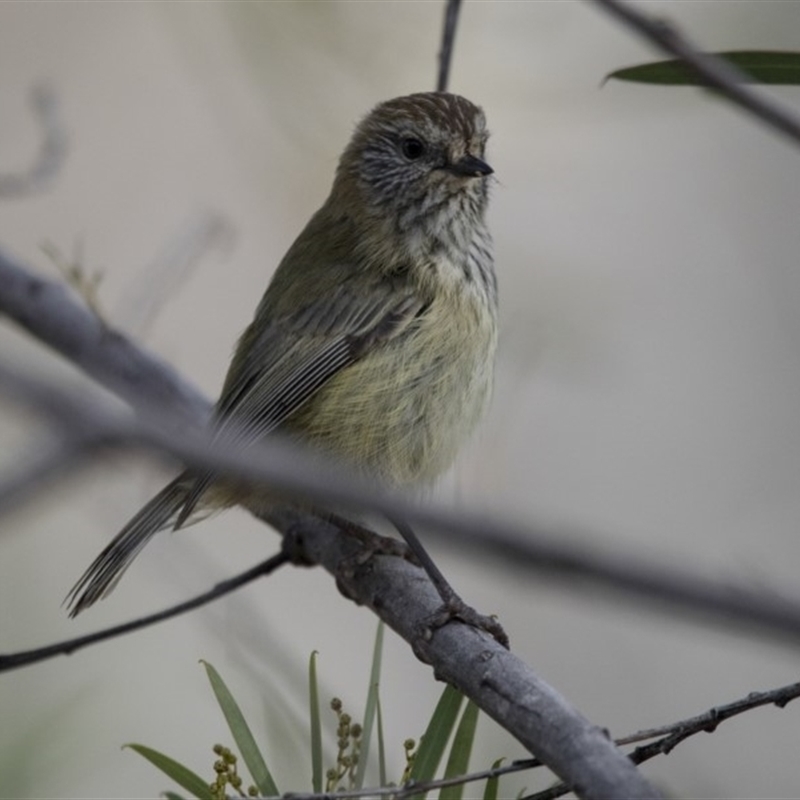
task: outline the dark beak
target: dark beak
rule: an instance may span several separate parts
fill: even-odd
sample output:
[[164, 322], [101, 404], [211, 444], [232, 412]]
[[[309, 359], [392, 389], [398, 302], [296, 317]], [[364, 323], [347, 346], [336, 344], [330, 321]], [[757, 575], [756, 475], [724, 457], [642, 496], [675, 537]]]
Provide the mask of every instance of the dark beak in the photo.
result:
[[474, 156], [468, 154], [452, 164], [445, 165], [445, 170], [457, 175], [467, 177], [480, 177], [487, 176], [495, 172], [486, 162]]

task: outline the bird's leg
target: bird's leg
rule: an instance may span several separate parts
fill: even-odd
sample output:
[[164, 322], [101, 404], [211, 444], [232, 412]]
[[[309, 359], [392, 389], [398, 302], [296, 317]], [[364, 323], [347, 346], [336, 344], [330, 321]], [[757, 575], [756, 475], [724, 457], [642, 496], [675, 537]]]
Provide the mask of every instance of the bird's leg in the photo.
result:
[[365, 563], [374, 555], [388, 555], [401, 557], [421, 567], [414, 551], [407, 544], [392, 537], [381, 535], [351, 520], [332, 513], [325, 513], [324, 518], [332, 522], [343, 531], [359, 541], [362, 546], [361, 551], [354, 556], [355, 567]]
[[[406, 542], [380, 535], [350, 520], [333, 513], [325, 512], [315, 512], [320, 519], [328, 521], [359, 542], [359, 549], [337, 566], [337, 584], [345, 596], [351, 596], [345, 588], [347, 582], [356, 570], [376, 555], [399, 556], [419, 566], [425, 571], [443, 601], [441, 609], [427, 622], [427, 632], [442, 626], [453, 618], [487, 632], [507, 649], [509, 642], [508, 637], [499, 622], [492, 617], [480, 614], [461, 599], [435, 564], [410, 526], [404, 522], [390, 517], [391, 522]], [[260, 517], [284, 532], [285, 537], [284, 546], [292, 551], [291, 535], [292, 525], [285, 524], [293, 518], [292, 512], [284, 511], [283, 516], [277, 517], [273, 508], [268, 516], [261, 512]], [[293, 563], [310, 563], [302, 559], [302, 546], [299, 558], [295, 553]]]
[[404, 558], [419, 566], [416, 556], [407, 544], [394, 538], [381, 535], [351, 520], [332, 513], [326, 513], [321, 515], [359, 543], [357, 551], [342, 560], [337, 566], [335, 573], [336, 583], [339, 590], [343, 595], [352, 599], [352, 594], [346, 587], [352, 579], [357, 569], [365, 564], [376, 555], [386, 555]]
[[443, 575], [423, 546], [411, 527], [403, 521], [391, 517], [390, 522], [394, 525], [408, 545], [411, 551], [436, 588], [443, 602], [443, 606], [429, 622], [429, 628], [435, 629], [442, 626], [452, 619], [458, 619], [467, 624], [487, 632], [504, 647], [509, 648], [509, 639], [502, 626], [494, 617], [481, 614], [463, 601]]

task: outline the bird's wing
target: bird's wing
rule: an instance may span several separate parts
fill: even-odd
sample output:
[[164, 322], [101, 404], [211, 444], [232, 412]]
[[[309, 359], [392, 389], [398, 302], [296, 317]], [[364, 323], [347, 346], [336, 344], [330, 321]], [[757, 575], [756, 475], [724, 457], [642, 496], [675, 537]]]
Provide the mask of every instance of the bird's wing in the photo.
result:
[[[289, 317], [270, 318], [270, 308], [262, 303], [256, 317], [240, 340], [215, 411], [215, 432], [228, 446], [243, 447], [259, 440], [272, 431], [305, 403], [332, 377], [402, 331], [424, 311], [426, 303], [407, 287], [399, 288], [387, 281], [360, 288], [357, 296], [345, 283], [326, 298], [317, 298], [303, 306]], [[210, 473], [198, 476], [175, 523], [176, 530], [187, 521], [202, 494], [214, 478]]]

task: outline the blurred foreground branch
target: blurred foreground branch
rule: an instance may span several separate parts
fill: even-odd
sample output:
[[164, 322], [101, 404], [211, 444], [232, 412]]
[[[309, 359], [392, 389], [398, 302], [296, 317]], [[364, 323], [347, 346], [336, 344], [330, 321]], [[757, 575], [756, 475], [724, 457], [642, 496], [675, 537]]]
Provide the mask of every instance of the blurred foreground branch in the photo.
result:
[[[696, 618], [700, 612], [740, 628], [744, 626], [800, 644], [800, 600], [734, 583], [725, 583], [618, 552], [602, 553], [594, 543], [602, 537], [579, 536], [570, 531], [552, 532], [434, 505], [420, 506], [403, 497], [343, 474], [340, 467], [330, 466], [273, 436], [268, 448], [254, 448], [247, 458], [224, 447], [213, 446], [203, 427], [211, 404], [172, 370], [119, 334], [103, 327], [104, 336], [96, 336], [96, 318], [52, 282], [32, 275], [0, 251], [0, 313], [8, 313], [35, 336], [69, 356], [75, 348], [63, 346], [58, 337], [67, 327], [72, 340], [88, 344], [78, 353], [77, 364], [140, 411], [138, 420], [125, 420], [85, 398], [74, 399], [56, 387], [27, 393], [26, 402], [43, 404], [42, 411], [64, 423], [64, 414], [69, 417], [69, 430], [74, 433], [82, 424], [106, 441], [166, 450], [187, 465], [224, 474], [248, 484], [265, 484], [290, 494], [310, 496], [327, 506], [371, 509], [418, 524], [435, 537], [520, 569], [535, 570], [546, 578], [602, 588], [666, 604]], [[8, 302], [7, 288], [15, 283], [36, 287], [29, 298], [18, 292], [15, 302]], [[41, 297], [49, 297], [47, 324], [42, 325], [38, 310]]]

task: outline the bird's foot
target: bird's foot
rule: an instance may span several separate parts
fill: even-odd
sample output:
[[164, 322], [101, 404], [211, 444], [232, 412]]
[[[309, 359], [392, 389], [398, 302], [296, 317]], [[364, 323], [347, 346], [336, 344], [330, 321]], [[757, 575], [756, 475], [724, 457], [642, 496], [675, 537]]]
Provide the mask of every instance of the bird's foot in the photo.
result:
[[443, 602], [442, 606], [429, 618], [425, 622], [423, 637], [429, 640], [435, 630], [445, 625], [452, 620], [457, 620], [489, 634], [504, 648], [509, 649], [509, 638], [504, 629], [495, 616], [482, 614], [464, 602], [449, 586], [443, 591], [438, 587]]

